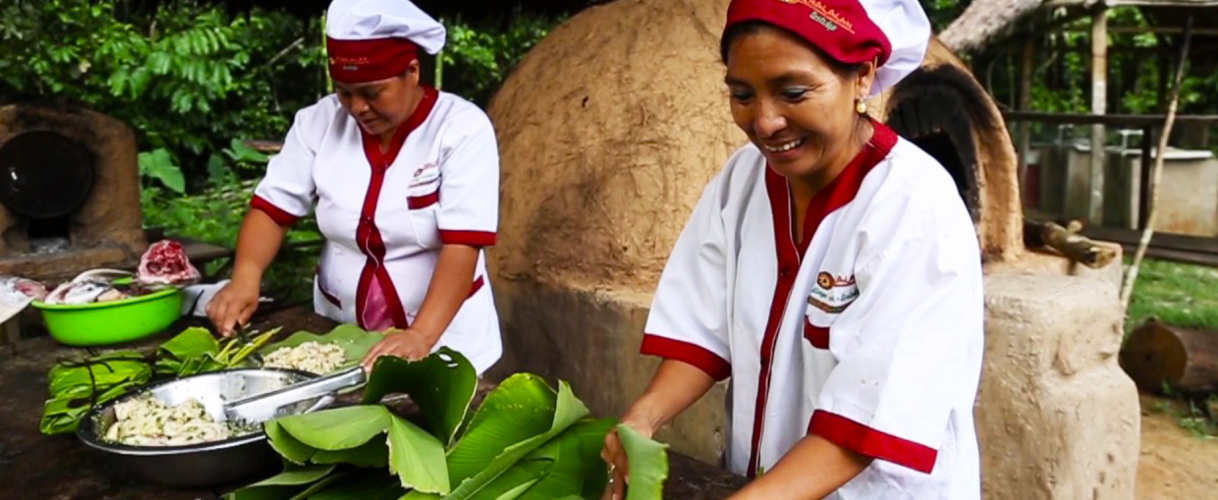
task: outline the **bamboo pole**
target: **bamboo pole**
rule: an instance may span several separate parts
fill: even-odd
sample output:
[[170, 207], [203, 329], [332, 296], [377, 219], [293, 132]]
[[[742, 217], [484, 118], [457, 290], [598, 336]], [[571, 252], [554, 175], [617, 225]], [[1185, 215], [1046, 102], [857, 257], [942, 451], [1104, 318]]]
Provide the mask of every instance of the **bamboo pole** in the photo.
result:
[[1121, 293], [1122, 308], [1127, 311], [1141, 264], [1153, 235], [1158, 209], [1158, 198], [1167, 144], [1175, 119], [1185, 72], [1191, 39], [1191, 29], [1194, 17], [1190, 14], [1185, 24], [1182, 47], [1175, 74], [1175, 79], [1164, 125], [1159, 137], [1152, 179], [1150, 187], [1150, 207], [1146, 223], [1132, 262], [1126, 274]]

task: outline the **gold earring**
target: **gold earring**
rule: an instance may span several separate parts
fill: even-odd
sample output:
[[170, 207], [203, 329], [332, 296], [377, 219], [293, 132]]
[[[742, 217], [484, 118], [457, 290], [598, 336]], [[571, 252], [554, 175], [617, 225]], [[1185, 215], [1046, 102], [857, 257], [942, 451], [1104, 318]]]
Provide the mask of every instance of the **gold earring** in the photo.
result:
[[861, 115], [866, 113], [867, 109], [867, 105], [863, 99], [859, 98], [856, 103], [855, 110], [856, 108], [857, 113]]

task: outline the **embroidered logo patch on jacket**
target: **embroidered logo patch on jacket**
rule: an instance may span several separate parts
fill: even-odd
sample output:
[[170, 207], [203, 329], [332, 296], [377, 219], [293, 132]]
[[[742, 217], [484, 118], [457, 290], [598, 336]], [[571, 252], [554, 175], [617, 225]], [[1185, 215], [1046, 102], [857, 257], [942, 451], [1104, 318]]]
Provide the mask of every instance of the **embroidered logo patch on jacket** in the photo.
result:
[[809, 304], [827, 313], [834, 314], [841, 313], [860, 295], [853, 275], [848, 277], [838, 276], [822, 271], [818, 275], [815, 283], [808, 298]]

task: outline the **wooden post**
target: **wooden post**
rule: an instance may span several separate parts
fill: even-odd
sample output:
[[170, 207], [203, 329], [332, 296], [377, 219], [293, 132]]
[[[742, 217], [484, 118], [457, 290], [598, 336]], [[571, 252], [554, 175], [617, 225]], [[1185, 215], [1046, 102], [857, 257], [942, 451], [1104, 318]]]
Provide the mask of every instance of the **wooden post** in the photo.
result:
[[[1023, 49], [1021, 69], [1021, 79], [1019, 93], [1019, 109], [1025, 111], [1031, 111], [1031, 98], [1035, 41], [1035, 32], [1027, 34]], [[1021, 192], [1028, 193], [1027, 182], [1027, 159], [1030, 152], [1030, 144], [1031, 124], [1029, 120], [1024, 120], [1019, 123], [1018, 181], [1021, 188]]]
[[[1093, 13], [1091, 36], [1091, 72], [1092, 80], [1091, 113], [1097, 115], [1106, 114], [1107, 61], [1108, 38], [1107, 33], [1107, 20], [1108, 8], [1101, 3]], [[1102, 225], [1103, 209], [1105, 150], [1105, 125], [1096, 123], [1092, 127], [1090, 167], [1089, 221], [1091, 225]]]

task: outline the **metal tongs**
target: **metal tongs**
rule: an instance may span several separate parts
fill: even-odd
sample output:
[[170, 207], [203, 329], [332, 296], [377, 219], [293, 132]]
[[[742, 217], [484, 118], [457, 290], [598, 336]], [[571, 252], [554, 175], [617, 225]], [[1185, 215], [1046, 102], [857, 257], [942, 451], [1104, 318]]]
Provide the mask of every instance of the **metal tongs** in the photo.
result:
[[303, 401], [328, 395], [337, 391], [363, 384], [366, 380], [366, 373], [361, 365], [352, 368], [324, 376], [293, 384], [281, 389], [252, 396], [224, 404], [224, 411], [227, 419], [231, 421], [262, 422], [276, 418], [281, 408]]

